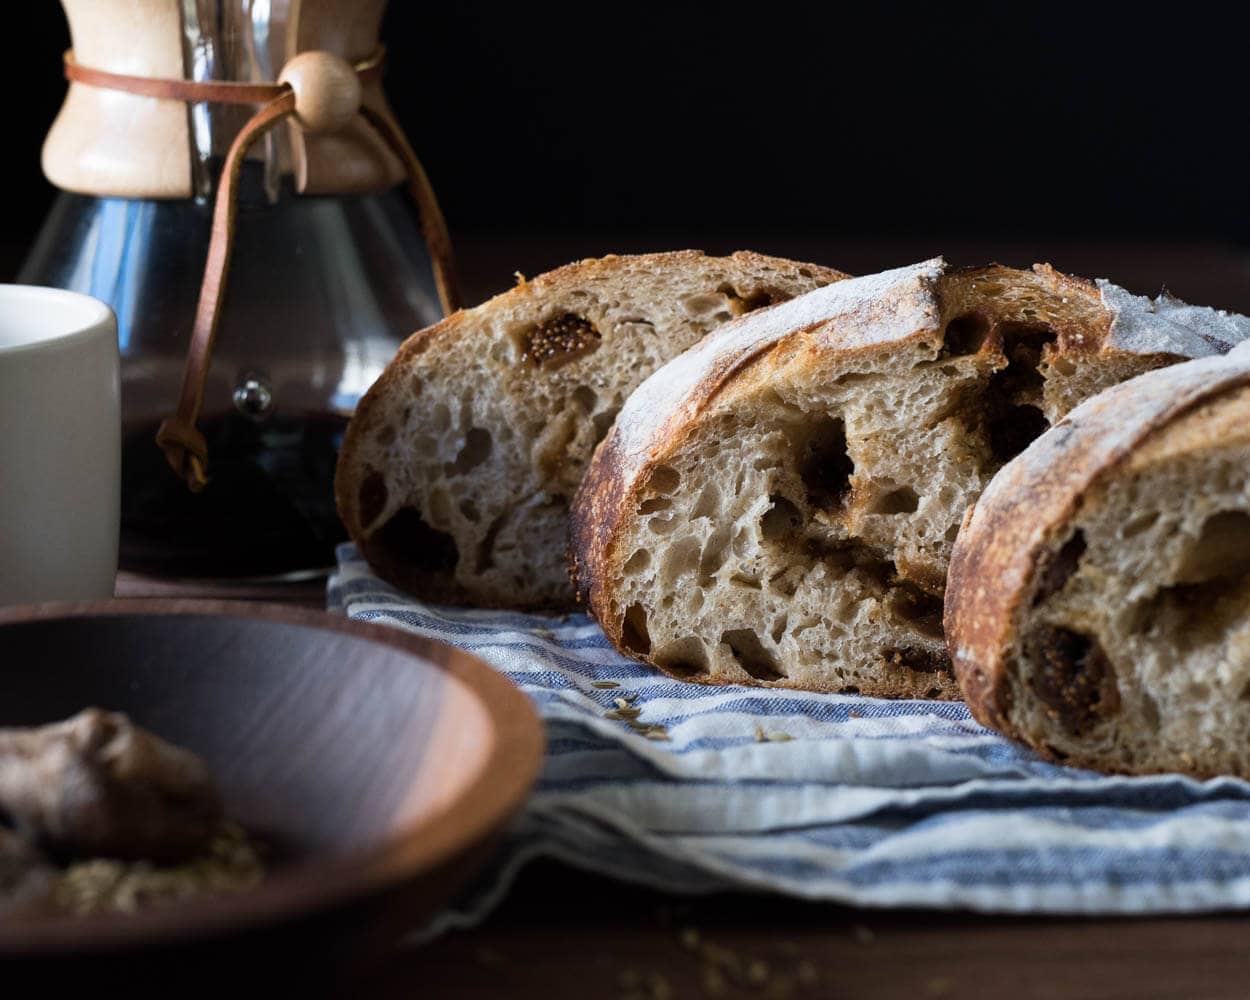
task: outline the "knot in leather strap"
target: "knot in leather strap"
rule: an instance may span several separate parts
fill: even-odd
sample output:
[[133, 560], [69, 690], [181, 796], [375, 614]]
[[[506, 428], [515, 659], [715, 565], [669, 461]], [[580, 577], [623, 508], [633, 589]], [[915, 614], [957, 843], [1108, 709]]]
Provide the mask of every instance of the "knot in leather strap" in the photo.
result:
[[215, 199], [210, 241], [176, 414], [162, 423], [155, 438], [171, 467], [195, 493], [207, 486], [207, 442], [196, 428], [222, 304], [234, 235], [237, 191], [243, 164], [250, 147], [274, 125], [292, 116], [307, 131], [335, 131], [361, 116], [378, 132], [403, 165], [409, 180], [408, 190], [418, 207], [424, 239], [445, 315], [460, 306], [451, 245], [445, 221], [425, 171], [398, 123], [388, 112], [362, 104], [362, 86], [381, 73], [385, 51], [381, 49], [353, 66], [327, 52], [298, 53], [283, 69], [279, 82], [254, 84], [225, 81], [190, 81], [129, 76], [81, 66], [70, 50], [64, 57], [65, 78], [78, 83], [160, 99], [196, 102], [261, 105], [236, 136], [227, 153]]
[[192, 492], [200, 492], [207, 484], [207, 441], [194, 425], [186, 423], [174, 416], [161, 422], [155, 439], [173, 470], [184, 479]]

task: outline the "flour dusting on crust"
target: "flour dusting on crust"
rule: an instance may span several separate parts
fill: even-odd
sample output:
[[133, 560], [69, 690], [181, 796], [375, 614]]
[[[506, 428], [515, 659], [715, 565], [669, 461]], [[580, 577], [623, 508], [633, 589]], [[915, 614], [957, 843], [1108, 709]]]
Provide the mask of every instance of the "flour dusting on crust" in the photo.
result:
[[[638, 387], [626, 403], [613, 428], [614, 444], [619, 457], [627, 466], [644, 457], [651, 443], [662, 440], [665, 426], [680, 424], [695, 413], [718, 381], [728, 376], [742, 363], [793, 334], [838, 320], [835, 336], [849, 347], [865, 342], [883, 343], [939, 326], [939, 305], [932, 291], [933, 284], [947, 269], [944, 259], [936, 258], [914, 265], [838, 282], [769, 308], [754, 312], [721, 326], [683, 354], [664, 365]], [[683, 401], [675, 409], [674, 400]]]
[[1165, 293], [1154, 299], [1135, 295], [1104, 279], [1098, 279], [1097, 284], [1104, 305], [1114, 316], [1106, 346], [1134, 353], [1167, 353], [1190, 358], [1200, 358], [1227, 353], [1235, 345], [1250, 339], [1250, 317], [1211, 308], [1190, 305]]

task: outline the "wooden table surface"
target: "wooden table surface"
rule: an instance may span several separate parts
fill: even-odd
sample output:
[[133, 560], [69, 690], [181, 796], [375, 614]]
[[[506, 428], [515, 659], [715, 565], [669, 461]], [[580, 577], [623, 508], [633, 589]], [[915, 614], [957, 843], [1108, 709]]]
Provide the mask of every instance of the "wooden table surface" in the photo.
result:
[[[547, 862], [536, 862], [523, 872], [501, 905], [481, 927], [450, 933], [430, 945], [395, 949], [392, 957], [367, 973], [353, 996], [391, 1000], [421, 996], [470, 1000], [592, 1000], [696, 1000], [704, 998], [924, 1000], [928, 998], [1009, 997], [1013, 1000], [1234, 1000], [1250, 996], [1250, 920], [1239, 914], [1130, 919], [984, 916], [967, 912], [859, 909], [746, 893], [680, 898]], [[118, 597], [211, 597], [324, 606], [322, 583], [241, 587], [162, 581], [120, 573]]]
[[[480, 928], [450, 933], [428, 947], [400, 949], [360, 983], [358, 997], [411, 997], [672, 1000], [688, 998], [892, 998], [971, 997], [1206, 1000], [1250, 997], [1250, 921], [1240, 915], [1118, 919], [1006, 917], [953, 912], [860, 910], [758, 895], [734, 894], [688, 899], [625, 885], [549, 863], [537, 863], [524, 872], [500, 908]], [[807, 259], [861, 273], [944, 251], [955, 263], [1051, 261], [1064, 270], [1112, 278], [1137, 292], [1156, 292], [1164, 286], [1185, 299], [1250, 312], [1250, 254], [1241, 248], [1193, 245], [936, 242], [930, 238], [872, 241], [821, 239], [693, 239], [675, 233], [662, 241], [622, 237], [462, 240], [459, 248], [470, 302], [509, 286], [515, 270], [530, 274], [581, 255], [698, 245], [714, 251], [745, 246]], [[322, 606], [321, 583], [237, 589], [166, 583], [122, 574], [118, 596], [221, 596]]]

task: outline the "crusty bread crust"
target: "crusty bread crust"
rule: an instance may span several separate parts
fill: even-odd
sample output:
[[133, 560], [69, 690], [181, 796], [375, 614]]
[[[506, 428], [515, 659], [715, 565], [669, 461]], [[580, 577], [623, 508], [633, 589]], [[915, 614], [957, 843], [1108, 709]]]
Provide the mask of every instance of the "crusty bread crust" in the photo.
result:
[[[543, 322], [555, 306], [585, 289], [629, 282], [643, 299], [649, 283], [658, 288], [662, 277], [672, 284], [687, 277], [696, 286], [704, 273], [720, 273], [736, 291], [742, 280], [782, 297], [845, 278], [841, 272], [743, 251], [726, 258], [711, 258], [699, 251], [607, 257], [576, 262], [526, 281], [477, 307], [461, 311], [409, 337], [358, 406], [346, 433], [336, 470], [335, 495], [340, 518], [367, 561], [384, 579], [418, 596], [445, 603], [561, 611], [576, 604], [561, 571], [565, 512], [558, 491], [526, 462], [529, 441], [514, 441], [505, 449], [497, 439], [485, 468], [491, 468], [501, 490], [511, 490], [519, 504], [541, 505], [542, 510], [521, 511], [516, 520], [530, 519], [530, 528], [557, 535], [551, 571], [536, 563], [517, 570], [518, 581], [488, 587], [462, 566], [439, 568], [385, 536], [379, 527], [392, 515], [398, 493], [411, 494], [403, 502], [421, 518], [416, 528], [428, 533], [427, 487], [411, 456], [394, 453], [384, 462], [379, 440], [412, 433], [418, 420], [415, 391], [435, 399], [442, 392], [453, 411], [466, 404], [446, 390], [460, 355], [475, 355], [480, 372], [474, 392], [514, 397], [516, 408], [527, 408], [526, 392], [536, 397], [574, 370], [604, 396], [632, 388], [632, 384], [616, 384], [606, 368], [613, 361], [606, 350], [574, 362], [556, 373], [516, 357], [499, 358], [500, 339], [492, 332], [500, 323]], [[657, 342], [648, 350], [674, 353], [697, 340], [699, 327], [672, 333], [673, 346]], [[588, 444], [584, 454], [552, 461], [566, 478], [590, 457]], [[588, 412], [567, 433], [586, 436], [591, 417]], [[451, 531], [445, 524], [429, 535], [443, 545]], [[511, 472], [501, 466], [505, 457], [514, 463]], [[596, 426], [611, 415], [596, 413]], [[650, 369], [638, 367], [636, 381]], [[482, 520], [489, 521], [492, 511], [481, 511]], [[530, 530], [518, 523], [516, 532]]]
[[836, 285], [726, 324], [642, 384], [629, 401], [606, 439], [600, 444], [571, 509], [569, 567], [578, 598], [600, 622], [612, 643], [630, 653], [621, 642], [623, 621], [608, 614], [612, 589], [625, 557], [618, 547], [622, 522], [632, 515], [652, 471], [683, 445], [715, 398], [741, 378], [744, 392], [770, 377], [771, 371], [752, 372], [753, 365], [786, 342], [796, 342], [809, 335], [819, 335], [826, 344], [850, 351], [867, 349], [920, 336], [939, 325], [940, 309], [932, 288], [946, 264], [935, 259], [913, 267], [862, 278]]
[[[1056, 334], [1048, 364], [1063, 367], [1068, 359], [1094, 360], [1117, 380], [1194, 355], [1215, 354], [1250, 332], [1250, 320], [1204, 309], [1196, 315], [1171, 300], [1143, 300], [1111, 285], [1066, 276], [1043, 264], [1026, 273], [996, 266], [952, 272], [941, 259], [829, 286], [797, 299], [733, 320], [649, 378], [628, 401], [609, 436], [599, 446], [572, 507], [569, 564], [578, 595], [620, 650], [646, 662], [654, 662], [627, 643], [620, 590], [628, 557], [624, 542], [654, 472], [672, 462], [711, 413], [739, 400], [750, 400], [792, 371], [850, 370], [922, 342], [941, 346], [945, 323], [957, 316], [991, 307], [1009, 313], [1016, 307], [1021, 322], [1044, 324]], [[912, 678], [901, 672], [862, 692], [884, 696], [960, 696], [953, 677], [930, 672]], [[998, 303], [996, 298], [1013, 288], [1030, 289], [1029, 309]], [[910, 582], [940, 596], [944, 581], [913, 572]], [[683, 680], [724, 684], [722, 677], [669, 671]], [[1048, 409], [1059, 415], [1076, 402], [1056, 398]], [[794, 687], [787, 678], [743, 682]], [[824, 684], [810, 679], [802, 686], [820, 688]]]
[[[975, 718], [1016, 740], [1025, 737], [1012, 720], [1011, 653], [1020, 623], [1035, 592], [1038, 571], [1057, 542], [1061, 541], [1088, 497], [1120, 469], [1130, 469], [1185, 415], [1250, 385], [1250, 343], [1223, 357], [1209, 357], [1151, 372], [1114, 387], [1083, 404], [1000, 471], [967, 514], [955, 546], [950, 569], [944, 622], [956, 678]], [[1066, 762], [1108, 770], [1117, 769], [1103, 758], [1066, 756]], [[1195, 757], [1190, 767], [1179, 761], [1176, 768], [1201, 777], [1215, 773]], [[1060, 759], [1046, 743], [1034, 743], [1034, 748], [1051, 759]]]

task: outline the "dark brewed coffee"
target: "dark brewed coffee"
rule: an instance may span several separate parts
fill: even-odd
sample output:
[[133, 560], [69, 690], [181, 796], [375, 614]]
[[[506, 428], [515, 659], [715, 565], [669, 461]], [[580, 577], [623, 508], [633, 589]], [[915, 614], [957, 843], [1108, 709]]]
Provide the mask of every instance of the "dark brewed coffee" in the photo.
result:
[[204, 418], [198, 423], [208, 442], [210, 483], [201, 493], [193, 493], [169, 467], [155, 442], [155, 425], [128, 430], [123, 441], [121, 546], [120, 559], [122, 569], [165, 576], [253, 578], [327, 569], [334, 564], [334, 547], [346, 537], [335, 511], [332, 486], [336, 459], [347, 421], [343, 416], [320, 414], [294, 418], [276, 415], [258, 424], [234, 413]]

